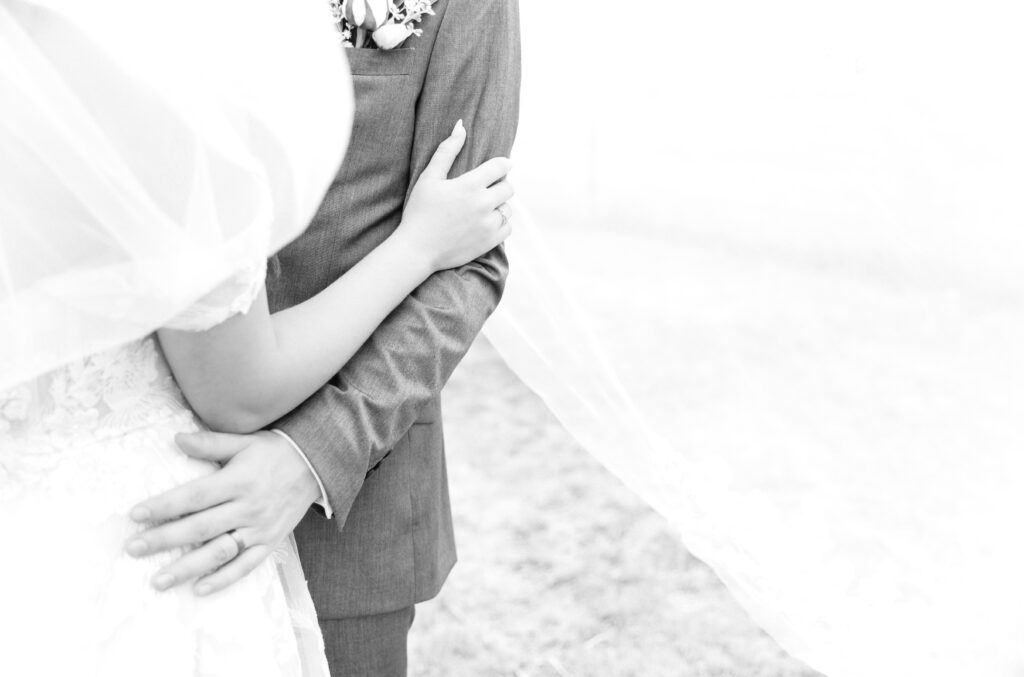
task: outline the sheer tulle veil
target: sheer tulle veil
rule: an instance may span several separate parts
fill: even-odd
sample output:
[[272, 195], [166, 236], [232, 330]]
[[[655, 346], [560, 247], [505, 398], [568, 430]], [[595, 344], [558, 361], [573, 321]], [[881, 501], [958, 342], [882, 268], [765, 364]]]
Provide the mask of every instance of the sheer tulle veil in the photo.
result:
[[[343, 157], [351, 123], [353, 100], [348, 69], [326, 3], [273, 0], [183, 0], [173, 3], [126, 0], [92, 0], [85, 2], [3, 0], [0, 4], [0, 391], [74, 360], [143, 337], [179, 315], [238, 272], [255, 267], [307, 227]], [[318, 677], [327, 673], [323, 641], [293, 541], [286, 542], [273, 555], [285, 593], [305, 676]]]
[[308, 224], [343, 156], [353, 110], [348, 71], [324, 3], [263, 0], [165, 3], [106, 0], [83, 2], [5, 0], [0, 5], [0, 343], [0, 389], [90, 353], [116, 346], [153, 331], [235, 272], [284, 245]]
[[[486, 331], [497, 348], [591, 452], [675, 524], [692, 551], [712, 565], [749, 611], [786, 649], [831, 677], [978, 674], [1005, 677], [1024, 673], [1024, 550], [1017, 532], [1024, 509], [1024, 428], [1020, 414], [1024, 376], [1024, 229], [1024, 126], [1024, 50], [1010, 2], [811, 2], [623, 3], [522, 2], [526, 68], [516, 182], [533, 216], [521, 212], [509, 250], [513, 268], [505, 300]], [[0, 389], [83, 355], [146, 335], [238, 269], [280, 246], [304, 228], [340, 162], [352, 112], [347, 72], [320, 3], [224, 0], [163, 3], [115, 0], [84, 2], [2, 0], [0, 15]]]
[[846, 6], [808, 2], [676, 3], [667, 17], [644, 3], [523, 3], [524, 92], [514, 180], [525, 205], [508, 248], [512, 269], [504, 301], [485, 331], [498, 350], [592, 454], [677, 526], [688, 548], [711, 564], [756, 621], [792, 653], [831, 677], [983, 674], [1024, 675], [1024, 553], [1017, 524], [1024, 511], [1024, 427], [1020, 414], [1024, 364], [1023, 204], [1018, 195], [1024, 173], [1024, 94], [1024, 46], [1015, 34], [1011, 3], [869, 2]]

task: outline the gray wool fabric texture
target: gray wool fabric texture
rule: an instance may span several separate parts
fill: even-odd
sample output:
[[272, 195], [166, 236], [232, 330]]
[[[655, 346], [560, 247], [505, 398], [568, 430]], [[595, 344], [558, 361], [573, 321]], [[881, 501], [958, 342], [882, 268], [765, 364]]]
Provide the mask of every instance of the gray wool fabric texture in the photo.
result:
[[[323, 482], [335, 515], [329, 521], [319, 509], [311, 509], [295, 532], [301, 558], [319, 616], [325, 621], [392, 614], [436, 595], [456, 560], [441, 426], [440, 391], [500, 299], [509, 265], [500, 247], [463, 268], [436, 273], [403, 302], [330, 383], [273, 426], [286, 432], [307, 455]], [[355, 119], [347, 155], [308, 231], [269, 261], [267, 287], [273, 311], [303, 302], [337, 279], [396, 230], [414, 180], [461, 117], [468, 131], [466, 146], [454, 165], [453, 178], [491, 158], [510, 154], [518, 121], [520, 77], [519, 14], [517, 0], [439, 0], [420, 26], [424, 31], [393, 50], [347, 49], [355, 90]]]

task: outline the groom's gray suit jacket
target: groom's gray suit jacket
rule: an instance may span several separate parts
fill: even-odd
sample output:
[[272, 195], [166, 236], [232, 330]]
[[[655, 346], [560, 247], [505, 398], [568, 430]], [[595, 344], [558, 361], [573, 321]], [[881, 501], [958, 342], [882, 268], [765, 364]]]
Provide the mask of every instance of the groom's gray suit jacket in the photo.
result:
[[[447, 486], [439, 393], [501, 297], [508, 264], [500, 248], [461, 269], [435, 274], [396, 309], [336, 378], [276, 425], [296, 441], [322, 479], [335, 515], [331, 521], [312, 508], [296, 531], [299, 551], [319, 614], [326, 620], [399, 610], [436, 595], [456, 559]], [[518, 119], [520, 72], [518, 0], [437, 0], [434, 15], [420, 23], [424, 33], [393, 50], [347, 49], [355, 88], [356, 111], [349, 150], [343, 164], [309, 230], [270, 261], [267, 284], [272, 310], [287, 308], [317, 294], [380, 244], [398, 225], [412, 184], [460, 117], [465, 121], [469, 137], [451, 176], [458, 175], [492, 157], [510, 154]]]

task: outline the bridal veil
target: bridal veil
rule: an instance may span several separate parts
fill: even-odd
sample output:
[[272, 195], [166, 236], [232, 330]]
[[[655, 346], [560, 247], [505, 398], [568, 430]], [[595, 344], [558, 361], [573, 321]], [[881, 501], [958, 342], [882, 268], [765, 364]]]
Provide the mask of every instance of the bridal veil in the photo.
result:
[[1024, 547], [1019, 531], [1024, 508], [1024, 272], [1024, 200], [1024, 89], [1024, 45], [1016, 34], [1013, 3], [817, 2], [614, 3], [523, 3], [524, 93], [514, 181], [533, 218], [521, 212], [508, 248], [512, 269], [505, 298], [485, 332], [499, 351], [589, 451], [678, 527], [687, 547], [711, 565], [753, 617], [790, 652], [830, 677], [1013, 676], [1024, 674]]
[[[0, 391], [76, 360], [141, 338], [198, 307], [219, 308], [221, 284], [254, 269], [308, 225], [343, 158], [351, 122], [353, 102], [348, 70], [326, 3], [276, 0], [183, 0], [171, 4], [139, 0], [0, 0]], [[285, 595], [304, 675], [325, 675], [327, 670], [320, 630], [293, 542], [286, 542], [272, 555]], [[69, 651], [66, 660], [82, 659]]]
[[[523, 2], [526, 73], [516, 181], [535, 217], [523, 216], [509, 247], [513, 270], [505, 300], [486, 332], [497, 348], [591, 452], [677, 526], [690, 549], [711, 564], [753, 616], [793, 654], [832, 677], [980, 674], [1007, 677], [1024, 673], [1024, 556], [1019, 521], [1024, 512], [1024, 427], [1020, 413], [1024, 375], [1024, 202], [1017, 196], [1024, 181], [1024, 51], [1009, 2], [741, 2], [657, 4]], [[174, 317], [235, 271], [285, 243], [307, 224], [341, 159], [352, 108], [342, 57], [317, 2], [0, 1], [0, 389], [79, 357], [143, 336]]]
[[307, 226], [342, 159], [353, 110], [347, 68], [324, 3], [271, 0], [161, 3], [133, 0], [2, 0], [0, 8], [0, 274], [0, 390], [77, 358], [142, 337], [165, 323], [237, 271], [277, 250]]

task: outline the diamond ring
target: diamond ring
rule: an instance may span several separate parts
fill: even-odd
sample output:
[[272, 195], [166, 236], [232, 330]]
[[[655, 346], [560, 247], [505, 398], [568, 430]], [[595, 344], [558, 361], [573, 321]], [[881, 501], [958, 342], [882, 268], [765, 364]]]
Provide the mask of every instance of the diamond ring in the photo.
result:
[[507, 203], [503, 203], [496, 208], [500, 214], [502, 218], [501, 227], [503, 228], [508, 225], [511, 218], [511, 213]]

